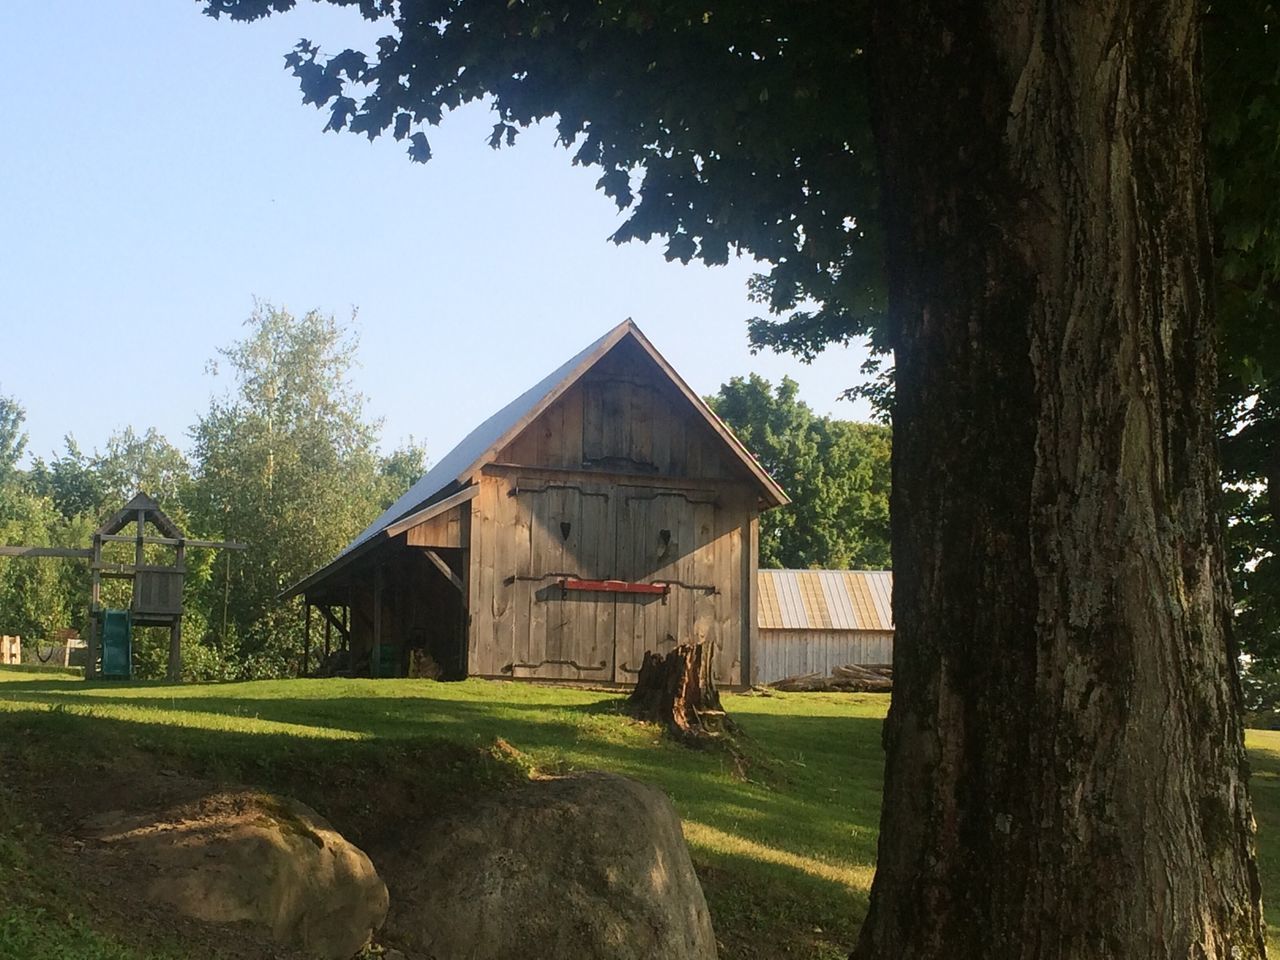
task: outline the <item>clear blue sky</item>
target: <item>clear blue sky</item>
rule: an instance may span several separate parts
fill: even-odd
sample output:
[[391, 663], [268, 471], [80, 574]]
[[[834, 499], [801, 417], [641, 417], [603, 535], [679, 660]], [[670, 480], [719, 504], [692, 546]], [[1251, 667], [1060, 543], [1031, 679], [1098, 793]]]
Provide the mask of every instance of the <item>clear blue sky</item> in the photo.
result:
[[31, 452], [48, 457], [70, 432], [85, 449], [99, 448], [118, 427], [156, 428], [185, 450], [189, 427], [226, 383], [204, 372], [216, 349], [238, 338], [255, 296], [299, 312], [315, 307], [344, 317], [357, 307], [361, 366], [354, 375], [372, 416], [384, 418], [384, 448], [414, 435], [436, 460], [472, 426], [621, 319], [632, 316], [697, 391], [708, 394], [734, 374], [791, 375], [814, 408], [853, 419], [868, 412], [836, 398], [857, 376], [862, 350], [834, 350], [812, 365], [747, 351], [744, 319], [756, 313], [744, 285], [754, 266], [745, 258], [722, 268], [668, 264], [658, 244], [617, 247], [605, 240], [621, 221], [611, 202], [593, 189], [597, 173], [573, 166], [548, 129], [529, 131], [512, 150], [490, 151], [485, 141], [494, 119], [483, 105], [455, 113], [431, 135], [435, 159], [425, 165], [410, 164], [400, 143], [321, 133], [325, 115], [302, 105], [295, 80], [283, 70], [283, 56], [302, 35], [335, 52], [376, 35], [376, 29], [346, 12], [308, 4], [291, 14], [246, 26], [208, 19], [184, 0], [46, 0], [0, 5], [8, 81], [0, 156], [0, 390], [25, 405]]

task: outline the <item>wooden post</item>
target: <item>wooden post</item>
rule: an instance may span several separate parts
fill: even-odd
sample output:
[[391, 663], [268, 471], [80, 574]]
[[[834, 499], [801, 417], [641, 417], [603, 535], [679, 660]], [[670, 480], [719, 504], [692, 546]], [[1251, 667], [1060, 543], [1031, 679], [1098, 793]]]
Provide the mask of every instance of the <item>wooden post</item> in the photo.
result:
[[759, 660], [761, 649], [759, 626], [758, 570], [759, 515], [753, 514], [749, 521], [743, 524], [744, 548], [744, 583], [742, 619], [742, 632], [745, 643], [745, 654], [742, 659], [740, 681], [745, 687], [759, 682]]
[[370, 676], [377, 678], [380, 674], [382, 628], [382, 601], [384, 585], [383, 566], [375, 567], [373, 601], [373, 632], [370, 668]]
[[181, 616], [176, 616], [170, 624], [170, 641], [167, 674], [167, 679], [171, 682], [179, 682], [181, 678]]
[[91, 554], [91, 590], [86, 662], [84, 674], [86, 680], [95, 679], [98, 673], [99, 633], [101, 581], [102, 541], [100, 535], [95, 534], [92, 541]]
[[471, 621], [470, 606], [472, 602], [471, 590], [474, 580], [474, 573], [472, 567], [472, 514], [480, 502], [477, 497], [462, 508], [460, 515], [460, 540], [463, 546], [461, 567], [463, 572], [462, 577], [464, 584], [460, 614], [458, 659], [455, 665], [456, 675], [459, 679], [467, 677], [470, 671], [471, 631]]
[[303, 596], [304, 616], [304, 644], [302, 666], [302, 676], [307, 676], [309, 672], [309, 660], [311, 641], [311, 604], [308, 597], [304, 594]]
[[326, 663], [330, 657], [331, 621], [330, 617], [324, 617], [324, 656]]
[[228, 551], [226, 554], [226, 563], [224, 581], [224, 592], [222, 610], [222, 626], [220, 647], [224, 652], [226, 647], [228, 616], [231, 554]]
[[[167, 678], [172, 682], [180, 682], [182, 673], [181, 648], [181, 613], [172, 620], [170, 627], [170, 643], [167, 674]], [[176, 565], [181, 568], [185, 568], [185, 540], [180, 540], [176, 548]], [[141, 519], [139, 529], [142, 529]], [[137, 581], [135, 579], [135, 590]]]

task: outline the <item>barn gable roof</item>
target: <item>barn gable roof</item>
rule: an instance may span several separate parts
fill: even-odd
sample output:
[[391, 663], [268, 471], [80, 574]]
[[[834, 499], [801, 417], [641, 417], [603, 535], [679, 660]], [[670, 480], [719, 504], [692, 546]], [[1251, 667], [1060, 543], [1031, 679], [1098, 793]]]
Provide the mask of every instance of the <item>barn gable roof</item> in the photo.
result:
[[892, 571], [760, 569], [758, 573], [759, 600], [758, 622], [761, 629], [893, 631], [894, 627], [891, 607]]
[[630, 338], [638, 344], [725, 444], [731, 454], [743, 464], [758, 483], [763, 501], [770, 507], [788, 504], [789, 498], [724, 423], [684, 381], [629, 318], [578, 353], [475, 428], [348, 545], [333, 561], [281, 594], [283, 599], [297, 595], [389, 535], [398, 522], [457, 493], [488, 462], [622, 340]]

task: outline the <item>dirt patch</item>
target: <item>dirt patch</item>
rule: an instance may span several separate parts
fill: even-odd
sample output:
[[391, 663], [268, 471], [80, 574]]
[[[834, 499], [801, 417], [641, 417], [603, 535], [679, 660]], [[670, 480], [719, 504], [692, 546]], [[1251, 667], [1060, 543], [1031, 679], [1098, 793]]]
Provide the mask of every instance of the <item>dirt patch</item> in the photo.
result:
[[[301, 960], [302, 953], [279, 946], [250, 924], [216, 924], [176, 917], [173, 910], [149, 901], [141, 892], [155, 879], [153, 868], [143, 861], [116, 862], [108, 869], [92, 839], [96, 819], [109, 812], [171, 811], [180, 820], [185, 806], [189, 815], [233, 819], [248, 813], [245, 789], [284, 794], [318, 811], [337, 831], [366, 852], [382, 874], [393, 895], [399, 880], [381, 870], [382, 861], [393, 861], [405, 820], [424, 821], [456, 807], [462, 797], [476, 797], [528, 779], [520, 758], [507, 756], [503, 750], [446, 743], [368, 744], [344, 751], [331, 744], [294, 746], [283, 752], [242, 749], [175, 753], [162, 741], [153, 746], [143, 738], [113, 736], [89, 718], [45, 717], [38, 732], [28, 725], [0, 721], [0, 798], [19, 811], [24, 845], [36, 853], [49, 889], [31, 902], [87, 918], [95, 930], [135, 949], [167, 956], [223, 960]], [[293, 819], [270, 805], [259, 805], [256, 814], [289, 823]]]
[[63, 764], [53, 776], [47, 765], [11, 756], [3, 756], [0, 778], [11, 797], [18, 797], [42, 828], [43, 836], [32, 840], [40, 843], [44, 874], [52, 876], [65, 899], [58, 906], [90, 920], [95, 930], [138, 949], [182, 956], [218, 958], [224, 960], [302, 960], [304, 955], [272, 943], [248, 923], [216, 924], [176, 916], [172, 908], [151, 901], [142, 894], [155, 875], [143, 861], [118, 857], [108, 870], [101, 852], [86, 836], [107, 811], [138, 810], [196, 802], [214, 786], [210, 782], [154, 769], [144, 756], [129, 758], [127, 777], [112, 764]]

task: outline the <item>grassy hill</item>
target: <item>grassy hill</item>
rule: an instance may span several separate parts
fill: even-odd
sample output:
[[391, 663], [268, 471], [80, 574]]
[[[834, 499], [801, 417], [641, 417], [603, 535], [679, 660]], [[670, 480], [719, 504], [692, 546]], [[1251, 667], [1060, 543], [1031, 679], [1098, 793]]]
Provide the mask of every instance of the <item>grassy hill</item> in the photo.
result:
[[[685, 833], [708, 896], [724, 960], [789, 957], [829, 960], [846, 955], [864, 913], [874, 861], [882, 760], [880, 732], [887, 696], [759, 695], [727, 696], [725, 705], [746, 730], [746, 768], [722, 752], [693, 752], [618, 714], [619, 697], [608, 693], [472, 680], [451, 685], [421, 681], [312, 680], [197, 686], [87, 684], [69, 677], [0, 671], [0, 890], [17, 892], [0, 910], [0, 956], [137, 960], [185, 956], [184, 944], [163, 924], [149, 930], [112, 917], [73, 883], [62, 829], [152, 775], [178, 775], [257, 785], [291, 794], [315, 807], [372, 855], [395, 840], [397, 825], [537, 770], [605, 769], [654, 783], [670, 793], [684, 821]], [[1250, 733], [1265, 888], [1280, 882], [1280, 845], [1267, 842], [1280, 834], [1280, 733]]]

